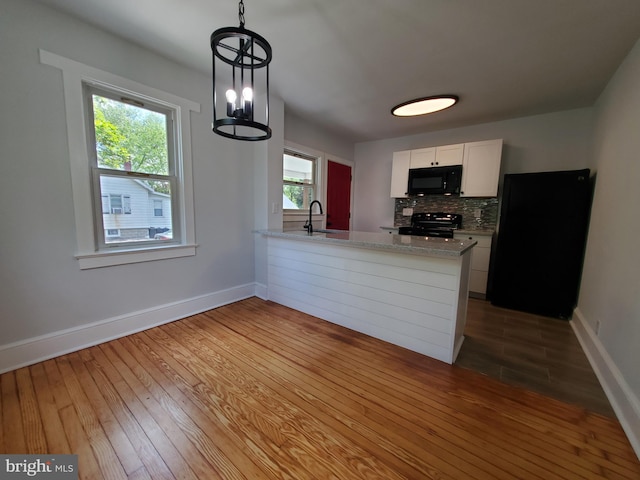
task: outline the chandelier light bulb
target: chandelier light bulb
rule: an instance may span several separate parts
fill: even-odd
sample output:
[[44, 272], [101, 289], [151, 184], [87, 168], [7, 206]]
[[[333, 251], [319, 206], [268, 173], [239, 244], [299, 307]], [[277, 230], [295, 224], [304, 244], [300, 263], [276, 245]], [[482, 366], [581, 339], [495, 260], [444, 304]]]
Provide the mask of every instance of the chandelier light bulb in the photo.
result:
[[242, 96], [244, 101], [246, 101], [251, 102], [253, 99], [253, 92], [251, 88], [249, 87], [245, 87], [242, 91]]
[[237, 96], [236, 92], [232, 89], [230, 89], [226, 91], [226, 96], [227, 102], [231, 103], [233, 104], [236, 100]]

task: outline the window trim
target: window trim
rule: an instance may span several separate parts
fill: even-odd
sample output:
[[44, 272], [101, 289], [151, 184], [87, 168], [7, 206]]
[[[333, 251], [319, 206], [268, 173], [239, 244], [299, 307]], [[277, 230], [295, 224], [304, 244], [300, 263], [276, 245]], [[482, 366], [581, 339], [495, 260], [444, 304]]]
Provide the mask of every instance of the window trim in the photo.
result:
[[[194, 211], [190, 112], [200, 113], [200, 104], [171, 94], [40, 49], [40, 63], [61, 69], [62, 75], [71, 173], [77, 244], [76, 258], [79, 262], [80, 269], [87, 269], [195, 255], [195, 216]], [[175, 112], [175, 148], [182, 161], [176, 163], [176, 174], [180, 180], [181, 187], [176, 195], [180, 214], [180, 225], [183, 235], [179, 243], [132, 248], [111, 248], [107, 251], [97, 249], [98, 244], [94, 224], [94, 205], [92, 189], [92, 176], [89, 145], [86, 128], [84, 97], [84, 85], [92, 85], [109, 90], [115, 90], [135, 97], [146, 98], [149, 102], [167, 107]]]

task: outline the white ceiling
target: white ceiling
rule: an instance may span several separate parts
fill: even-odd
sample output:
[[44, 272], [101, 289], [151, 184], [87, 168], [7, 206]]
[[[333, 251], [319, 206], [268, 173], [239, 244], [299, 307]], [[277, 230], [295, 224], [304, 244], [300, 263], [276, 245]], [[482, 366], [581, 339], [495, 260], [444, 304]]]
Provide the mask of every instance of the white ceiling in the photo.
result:
[[[265, 37], [272, 46], [274, 58], [270, 70], [272, 91], [284, 98], [287, 110], [337, 132], [354, 141], [373, 140], [592, 105], [629, 50], [640, 36], [640, 0], [245, 0], [246, 27]], [[185, 65], [211, 74], [210, 33], [217, 28], [238, 25], [238, 0], [38, 0], [42, 3], [61, 9]], [[405, 100], [444, 93], [457, 94], [461, 100], [454, 108], [428, 116], [408, 119], [392, 117], [389, 109]]]

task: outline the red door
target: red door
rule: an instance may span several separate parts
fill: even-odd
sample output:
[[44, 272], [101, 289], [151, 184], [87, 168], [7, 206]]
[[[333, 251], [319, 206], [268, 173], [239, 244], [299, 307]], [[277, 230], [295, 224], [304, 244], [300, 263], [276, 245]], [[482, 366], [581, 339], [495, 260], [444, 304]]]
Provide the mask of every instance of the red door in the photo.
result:
[[327, 229], [349, 230], [350, 222], [351, 167], [350, 166], [328, 160], [327, 187]]

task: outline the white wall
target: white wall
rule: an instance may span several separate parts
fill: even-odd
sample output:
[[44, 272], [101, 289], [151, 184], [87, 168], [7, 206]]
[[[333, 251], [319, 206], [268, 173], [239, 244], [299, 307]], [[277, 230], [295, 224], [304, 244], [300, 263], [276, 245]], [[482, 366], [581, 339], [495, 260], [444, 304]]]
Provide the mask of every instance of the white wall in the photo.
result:
[[[275, 131], [271, 139], [266, 142], [260, 142], [255, 145], [257, 151], [255, 163], [254, 194], [255, 226], [256, 230], [282, 228], [282, 177], [284, 140], [283, 136], [284, 128]], [[267, 270], [267, 242], [265, 237], [254, 234], [255, 250], [255, 271], [256, 295], [262, 298], [266, 298]], [[283, 126], [285, 117], [283, 100], [272, 96], [270, 103], [270, 125]]]
[[637, 450], [640, 454], [640, 253], [637, 242], [640, 237], [640, 138], [638, 131], [640, 118], [640, 43], [639, 41], [620, 67], [597, 102], [594, 157], [598, 168], [587, 248], [578, 307], [579, 318], [586, 323], [591, 334], [595, 336], [594, 345], [606, 361], [602, 368], [610, 368], [612, 377], [621, 378], [622, 392], [629, 398], [631, 418], [635, 415], [635, 430], [637, 438]]
[[[0, 242], [0, 354], [4, 345], [51, 333], [145, 312], [151, 317], [158, 306], [183, 302], [228, 291], [254, 282], [254, 224], [269, 222], [256, 217], [266, 214], [266, 209], [259, 211], [254, 207], [253, 187], [257, 163], [266, 162], [265, 151], [248, 142], [236, 142], [211, 133], [211, 87], [210, 78], [104, 32], [76, 19], [28, 0], [3, 0], [0, 18], [0, 57], [2, 61], [2, 87], [0, 91], [0, 149], [2, 172], [0, 182], [1, 227]], [[39, 48], [200, 103], [201, 113], [192, 115], [192, 137], [184, 140], [192, 144], [193, 160], [197, 256], [81, 271], [75, 258], [76, 243], [61, 71], [39, 63]], [[283, 122], [281, 113], [277, 124], [272, 123], [275, 143], [282, 144]], [[274, 111], [283, 111], [281, 100], [275, 99]], [[203, 49], [210, 48], [205, 38]]]
[[587, 108], [483, 124], [443, 131], [357, 144], [355, 148], [355, 197], [354, 230], [379, 231], [380, 226], [393, 226], [394, 201], [389, 196], [392, 156], [394, 151], [500, 138], [504, 139], [502, 173], [515, 173], [586, 168], [591, 167], [591, 139], [593, 111]]
[[349, 139], [343, 138], [334, 132], [330, 132], [306, 119], [301, 118], [287, 109], [285, 113], [284, 130], [284, 137], [286, 141], [291, 142], [339, 157], [349, 161], [353, 160], [354, 151], [353, 150], [354, 145]]

